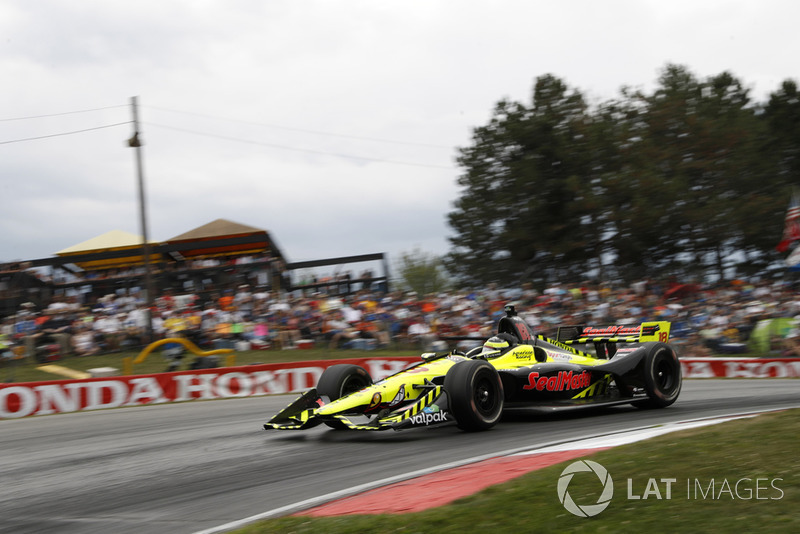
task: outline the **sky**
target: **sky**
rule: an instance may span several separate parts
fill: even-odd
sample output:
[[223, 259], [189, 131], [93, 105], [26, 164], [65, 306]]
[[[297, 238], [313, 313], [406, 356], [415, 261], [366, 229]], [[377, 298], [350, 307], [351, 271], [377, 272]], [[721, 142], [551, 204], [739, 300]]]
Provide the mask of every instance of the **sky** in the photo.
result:
[[745, 83], [756, 100], [763, 101], [786, 79], [798, 79], [800, 1], [787, 0], [738, 1], [588, 0], [141, 0], [134, 2], [111, 0], [0, 0], [0, 10], [0, 262], [43, 258], [114, 229], [142, 235], [136, 153], [126, 142], [133, 132], [133, 97], [137, 98], [148, 238], [161, 242], [219, 218], [267, 230], [290, 262], [383, 252], [393, 261], [403, 254], [444, 255], [449, 249], [447, 217], [459, 195], [457, 149], [469, 146], [473, 129], [488, 124], [495, 104], [504, 98], [529, 104], [535, 78], [552, 73], [596, 103], [618, 97], [622, 87], [652, 89], [667, 63], [681, 64], [702, 79], [728, 70]]

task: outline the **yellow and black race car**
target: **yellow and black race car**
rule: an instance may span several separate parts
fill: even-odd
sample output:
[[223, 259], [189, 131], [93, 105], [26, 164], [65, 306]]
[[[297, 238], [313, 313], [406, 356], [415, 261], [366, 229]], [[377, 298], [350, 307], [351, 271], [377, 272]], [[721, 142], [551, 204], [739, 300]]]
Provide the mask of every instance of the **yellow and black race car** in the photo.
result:
[[676, 351], [668, 344], [670, 322], [646, 322], [636, 326], [613, 326], [598, 328], [579, 326], [560, 327], [555, 339], [532, 335], [528, 326], [512, 306], [506, 306], [505, 315], [499, 320], [497, 334], [469, 352], [425, 353], [419, 363], [374, 383], [364, 367], [348, 364], [334, 365], [325, 370], [316, 387], [307, 391], [264, 424], [265, 429], [290, 430], [306, 429], [323, 423], [334, 428], [360, 430], [396, 430], [456, 423], [464, 431], [488, 430], [499, 421], [505, 407], [522, 406], [564, 407], [608, 405], [628, 403], [641, 407], [663, 408], [675, 402], [681, 390], [682, 376]]

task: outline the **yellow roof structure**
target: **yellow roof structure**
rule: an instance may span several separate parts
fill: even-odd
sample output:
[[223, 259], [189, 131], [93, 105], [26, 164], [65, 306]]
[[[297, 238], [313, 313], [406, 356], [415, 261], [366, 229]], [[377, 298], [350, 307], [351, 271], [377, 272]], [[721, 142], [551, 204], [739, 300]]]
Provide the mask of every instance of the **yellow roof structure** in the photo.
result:
[[[100, 235], [57, 252], [56, 255], [63, 257], [76, 256], [97, 253], [130, 250], [132, 254], [128, 256], [76, 262], [78, 266], [85, 270], [94, 270], [129, 267], [143, 264], [143, 257], [140, 252], [143, 240], [141, 236], [118, 230], [113, 230]], [[160, 262], [160, 254], [151, 254], [150, 262]], [[157, 245], [157, 242], [149, 241], [153, 245]]]

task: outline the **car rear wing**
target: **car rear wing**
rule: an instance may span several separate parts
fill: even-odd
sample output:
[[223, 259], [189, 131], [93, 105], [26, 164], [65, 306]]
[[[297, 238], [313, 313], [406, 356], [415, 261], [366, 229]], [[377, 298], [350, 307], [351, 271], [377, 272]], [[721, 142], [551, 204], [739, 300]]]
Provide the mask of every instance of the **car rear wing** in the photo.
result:
[[667, 321], [655, 321], [653, 322], [644, 322], [637, 326], [620, 325], [603, 327], [571, 326], [560, 326], [557, 331], [557, 341], [569, 345], [575, 345], [594, 344], [597, 350], [598, 355], [604, 354], [610, 357], [616, 352], [616, 343], [668, 342], [671, 323]]

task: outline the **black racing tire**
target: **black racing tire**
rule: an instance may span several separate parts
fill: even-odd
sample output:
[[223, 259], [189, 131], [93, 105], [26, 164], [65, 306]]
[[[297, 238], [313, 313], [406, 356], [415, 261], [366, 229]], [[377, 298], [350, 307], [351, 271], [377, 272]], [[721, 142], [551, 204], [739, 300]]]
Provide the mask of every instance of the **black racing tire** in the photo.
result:
[[675, 402], [680, 394], [682, 383], [682, 374], [679, 359], [674, 349], [669, 344], [657, 342], [648, 345], [643, 361], [643, 378], [645, 392], [647, 393], [648, 400], [634, 404], [641, 408], [663, 408], [669, 406]]
[[[318, 395], [327, 397], [331, 401], [336, 400], [342, 397], [360, 390], [367, 387], [373, 383], [370, 375], [364, 368], [357, 365], [347, 364], [338, 364], [327, 368], [321, 376], [316, 387]], [[344, 424], [338, 421], [325, 421], [326, 426], [337, 429], [343, 429], [347, 427]]]
[[497, 371], [491, 364], [484, 360], [471, 360], [456, 364], [447, 372], [444, 382], [444, 388], [448, 396], [448, 402], [449, 408], [456, 420], [458, 427], [465, 431], [479, 431], [486, 430], [494, 426], [499, 420], [502, 414], [504, 402], [504, 395], [502, 382]]

